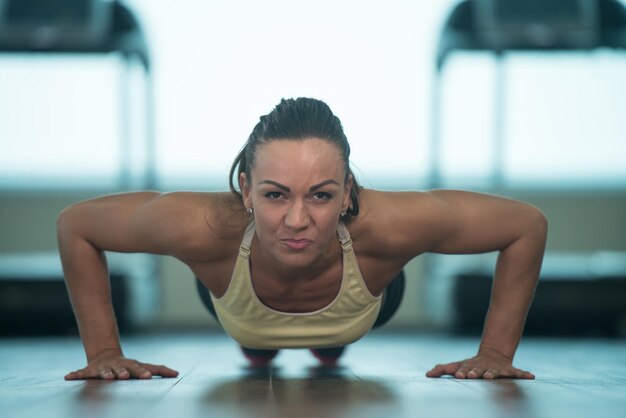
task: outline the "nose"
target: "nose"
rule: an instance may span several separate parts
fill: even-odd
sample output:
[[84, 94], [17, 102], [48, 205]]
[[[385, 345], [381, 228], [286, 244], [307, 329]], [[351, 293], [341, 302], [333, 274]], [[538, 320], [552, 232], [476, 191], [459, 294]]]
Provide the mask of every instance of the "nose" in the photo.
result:
[[289, 228], [295, 230], [300, 230], [304, 229], [309, 226], [310, 219], [306, 205], [301, 201], [295, 201], [289, 208], [286, 214], [285, 219], [285, 225]]

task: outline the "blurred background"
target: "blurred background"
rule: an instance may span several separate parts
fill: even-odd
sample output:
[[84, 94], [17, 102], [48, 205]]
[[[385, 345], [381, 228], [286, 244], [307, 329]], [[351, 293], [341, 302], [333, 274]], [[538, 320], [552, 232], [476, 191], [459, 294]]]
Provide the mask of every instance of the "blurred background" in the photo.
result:
[[[547, 251], [537, 295], [525, 331], [532, 335], [583, 335], [617, 337], [626, 335], [626, 4], [619, 0], [467, 0], [463, 1], [367, 0], [318, 1], [186, 0], [0, 0], [0, 335], [70, 335], [76, 332], [62, 277], [56, 242], [56, 219], [63, 208], [77, 201], [105, 194], [147, 189], [215, 191], [227, 189], [229, 166], [259, 118], [285, 97], [313, 97], [326, 101], [341, 120], [352, 147], [353, 168], [363, 186], [387, 190], [464, 189], [508, 196], [535, 204], [547, 215], [550, 227]], [[407, 286], [402, 306], [387, 328], [479, 334], [485, 312], [496, 254], [462, 256], [423, 255], [406, 265]], [[114, 304], [123, 333], [160, 329], [206, 329], [218, 326], [201, 304], [191, 271], [174, 258], [135, 254], [109, 254]]]

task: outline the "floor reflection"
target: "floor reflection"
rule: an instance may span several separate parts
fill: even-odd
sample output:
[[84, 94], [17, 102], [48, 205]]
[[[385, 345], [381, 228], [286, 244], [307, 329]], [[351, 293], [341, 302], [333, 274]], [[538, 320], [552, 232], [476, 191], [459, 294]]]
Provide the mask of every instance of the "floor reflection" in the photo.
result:
[[107, 388], [116, 382], [113, 380], [98, 380], [94, 379], [92, 380], [86, 380], [75, 395], [76, 399], [82, 402], [96, 404], [106, 402], [111, 399], [111, 395]]
[[[390, 388], [380, 382], [360, 379], [341, 367], [328, 367], [318, 366], [309, 368], [304, 376], [296, 378], [282, 375], [280, 367], [244, 369], [243, 376], [234, 379], [218, 382], [205, 394], [204, 401], [214, 407], [234, 407], [237, 411], [232, 413], [238, 416], [262, 416], [285, 417], [295, 416], [299, 418], [318, 417], [334, 417], [345, 416], [349, 410], [351, 416], [356, 410], [373, 412], [382, 406], [387, 410], [395, 405], [396, 400]], [[357, 416], [364, 416], [362, 412]]]
[[522, 387], [517, 381], [509, 379], [497, 379], [489, 382], [492, 388], [491, 395], [497, 407], [503, 415], [511, 418], [520, 417], [525, 417], [532, 418], [533, 416], [530, 399]]

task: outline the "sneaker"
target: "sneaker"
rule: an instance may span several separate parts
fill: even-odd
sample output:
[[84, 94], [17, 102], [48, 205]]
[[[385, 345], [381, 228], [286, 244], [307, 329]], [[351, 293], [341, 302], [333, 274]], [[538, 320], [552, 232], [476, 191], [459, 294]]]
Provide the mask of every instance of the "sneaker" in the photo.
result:
[[310, 349], [311, 353], [320, 361], [323, 366], [328, 367], [336, 367], [339, 359], [345, 350], [346, 346], [340, 346], [338, 347], [320, 348]]
[[279, 350], [256, 349], [252, 349], [241, 346], [240, 347], [244, 355], [250, 362], [251, 366], [256, 367], [264, 367], [268, 366], [277, 355]]

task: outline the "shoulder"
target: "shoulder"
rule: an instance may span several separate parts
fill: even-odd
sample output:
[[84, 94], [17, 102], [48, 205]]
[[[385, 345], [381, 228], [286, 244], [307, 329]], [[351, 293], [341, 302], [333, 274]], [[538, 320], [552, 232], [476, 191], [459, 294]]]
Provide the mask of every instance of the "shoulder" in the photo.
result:
[[230, 192], [202, 192], [180, 191], [161, 193], [155, 201], [155, 202], [163, 211], [171, 214], [197, 215], [203, 213], [215, 219], [222, 218], [226, 219], [226, 214], [236, 218], [240, 221], [244, 213], [242, 204]]
[[436, 232], [437, 225], [442, 225], [439, 220], [445, 211], [442, 202], [431, 193], [426, 191], [383, 191], [371, 189], [363, 189], [360, 193], [360, 214], [347, 225], [355, 244], [355, 249], [365, 255], [380, 258], [396, 258], [407, 262], [412, 258], [428, 250]]
[[395, 260], [410, 259], [424, 252], [451, 253], [457, 254], [477, 253], [500, 250], [532, 229], [542, 237], [547, 229], [545, 217], [539, 209], [523, 202], [500, 196], [476, 192], [457, 190], [432, 190], [424, 192], [395, 192], [363, 191], [362, 198], [363, 213], [359, 215], [352, 226], [362, 250], [378, 257], [390, 257]]
[[161, 194], [154, 202], [154, 214], [163, 223], [169, 225], [170, 232], [168, 240], [170, 249], [169, 254], [186, 262], [194, 262], [213, 261], [230, 257], [232, 252], [236, 250], [242, 237], [248, 219], [242, 204], [230, 192], [200, 192], [179, 191]]

